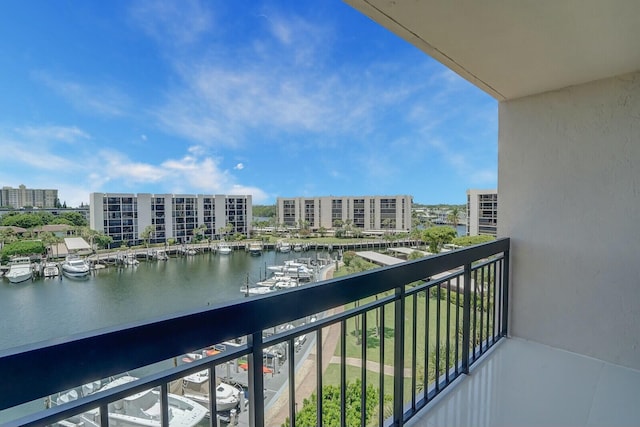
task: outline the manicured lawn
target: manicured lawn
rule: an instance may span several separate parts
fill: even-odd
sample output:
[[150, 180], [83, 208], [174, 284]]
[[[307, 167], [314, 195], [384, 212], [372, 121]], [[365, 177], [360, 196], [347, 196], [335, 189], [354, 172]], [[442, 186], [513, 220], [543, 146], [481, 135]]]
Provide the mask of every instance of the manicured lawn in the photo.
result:
[[[447, 314], [450, 320], [449, 335], [451, 362], [455, 356], [455, 347], [457, 332], [455, 323], [456, 313], [456, 305], [448, 304], [446, 300], [438, 300], [432, 297], [427, 300], [422, 292], [415, 301], [415, 310], [417, 314], [416, 325], [416, 350], [417, 364], [424, 366], [424, 356], [427, 345], [429, 353], [434, 352], [439, 337], [441, 346], [445, 347], [447, 334]], [[384, 336], [384, 352], [383, 356], [384, 364], [390, 366], [394, 366], [394, 353], [393, 349], [395, 336], [394, 325], [394, 304], [387, 304], [384, 309], [384, 331], [377, 331], [376, 326], [379, 322], [380, 314], [373, 311], [367, 312], [367, 359], [376, 362], [380, 362], [380, 347], [382, 336]], [[347, 321], [346, 356], [360, 358], [362, 353], [362, 345], [358, 339], [362, 326], [362, 315]], [[409, 297], [406, 302], [405, 325], [405, 367], [410, 367], [412, 354], [413, 338], [414, 297]], [[438, 333], [438, 304], [440, 308], [440, 327]], [[462, 321], [462, 309], [458, 313], [460, 325]], [[361, 302], [362, 304], [376, 299], [372, 298]], [[336, 355], [340, 355], [340, 345], [336, 350]], [[351, 304], [348, 308], [353, 308]], [[428, 334], [424, 334], [428, 329]], [[428, 335], [428, 343], [426, 339]]]

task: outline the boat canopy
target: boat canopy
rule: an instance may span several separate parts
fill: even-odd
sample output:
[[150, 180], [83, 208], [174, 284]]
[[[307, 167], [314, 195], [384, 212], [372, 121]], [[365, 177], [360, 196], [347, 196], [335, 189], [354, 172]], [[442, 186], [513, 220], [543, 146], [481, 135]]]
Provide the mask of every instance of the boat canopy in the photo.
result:
[[72, 238], [65, 238], [64, 241], [67, 248], [69, 252], [90, 251], [91, 249], [90, 245], [81, 237], [74, 237]]

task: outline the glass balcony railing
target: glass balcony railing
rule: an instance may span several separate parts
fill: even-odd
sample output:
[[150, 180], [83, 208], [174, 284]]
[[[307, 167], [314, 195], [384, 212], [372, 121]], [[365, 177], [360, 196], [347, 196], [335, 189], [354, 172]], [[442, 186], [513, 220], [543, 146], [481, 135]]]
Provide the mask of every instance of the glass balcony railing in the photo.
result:
[[261, 427], [267, 425], [402, 425], [451, 384], [506, 333], [508, 305], [509, 239], [500, 239], [493, 242], [336, 279], [306, 285], [227, 304], [125, 326], [0, 352], [0, 410], [35, 402], [43, 408], [8, 422], [7, 426], [27, 425], [96, 426], [118, 425], [126, 419], [140, 425], [244, 425]]

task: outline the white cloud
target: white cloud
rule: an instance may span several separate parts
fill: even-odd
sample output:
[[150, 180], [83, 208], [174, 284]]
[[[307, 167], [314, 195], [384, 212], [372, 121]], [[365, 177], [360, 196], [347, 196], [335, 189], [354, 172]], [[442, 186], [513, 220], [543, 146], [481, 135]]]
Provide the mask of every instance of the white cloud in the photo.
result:
[[196, 42], [202, 35], [212, 28], [212, 12], [201, 2], [197, 0], [183, 0], [179, 1], [161, 0], [141, 0], [133, 3], [129, 13], [135, 22], [146, 34], [154, 39], [160, 44], [175, 47]]
[[13, 129], [17, 134], [21, 135], [30, 140], [59, 141], [72, 143], [80, 139], [91, 139], [90, 135], [75, 126], [66, 127], [64, 126], [53, 126], [31, 127], [26, 127]]
[[[76, 127], [48, 126], [30, 126], [7, 131], [0, 129], [0, 169], [4, 178], [13, 177], [5, 183], [13, 186], [23, 183], [32, 188], [58, 188], [61, 200], [66, 200], [68, 205], [75, 206], [82, 202], [87, 203], [89, 193], [98, 191], [111, 192], [140, 192], [142, 188], [152, 188], [151, 192], [160, 193], [250, 194], [263, 201], [268, 198], [262, 189], [241, 184], [233, 174], [220, 168], [221, 160], [208, 155], [205, 146], [190, 146], [182, 157], [170, 158], [154, 163], [136, 160], [115, 149], [96, 149], [89, 134]], [[68, 146], [78, 140], [88, 141], [82, 145]], [[235, 169], [240, 170], [243, 164], [238, 162]]]
[[242, 170], [244, 169], [244, 165], [243, 163], [239, 163], [233, 168], [236, 170]]

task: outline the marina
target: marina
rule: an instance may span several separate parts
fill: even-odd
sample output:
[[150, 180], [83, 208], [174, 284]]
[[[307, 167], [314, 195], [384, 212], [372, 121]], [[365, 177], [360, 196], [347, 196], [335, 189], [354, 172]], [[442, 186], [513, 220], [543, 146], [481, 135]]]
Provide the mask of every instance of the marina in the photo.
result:
[[202, 252], [194, 256], [179, 256], [172, 250], [167, 261], [140, 258], [137, 266], [91, 264], [95, 267], [88, 275], [77, 277], [64, 276], [60, 270], [58, 275], [45, 279], [44, 275], [18, 283], [12, 283], [6, 278], [0, 278], [0, 310], [12, 322], [5, 322], [0, 339], [0, 350], [77, 333], [123, 324], [200, 307], [226, 303], [244, 297], [239, 289], [248, 282], [252, 285], [267, 280], [273, 273], [267, 267], [281, 265], [303, 256], [310, 262], [321, 263], [336, 257], [338, 252], [316, 251], [282, 253], [266, 249], [261, 256], [252, 256], [240, 249], [224, 256], [214, 252]]
[[[142, 260], [135, 267], [110, 266], [83, 277], [58, 276], [54, 279], [41, 278], [14, 284], [5, 279], [0, 281], [0, 310], [13, 320], [6, 323], [0, 338], [0, 350], [91, 330], [105, 328], [199, 307], [226, 303], [244, 297], [238, 290], [248, 280], [252, 285], [267, 281], [273, 277], [284, 277], [281, 269], [310, 265], [331, 264], [337, 253], [309, 251], [302, 254], [291, 252], [263, 251], [260, 257], [239, 250], [227, 255], [203, 251], [194, 256], [173, 255], [166, 261]], [[216, 395], [220, 408], [237, 407], [234, 413], [241, 426], [246, 415], [243, 400], [235, 391], [247, 384], [246, 367], [235, 361], [217, 369], [216, 378], [225, 381]], [[286, 349], [269, 349], [269, 390], [266, 395], [274, 398], [287, 377], [286, 371], [279, 368], [287, 356]], [[197, 390], [203, 390], [205, 378], [193, 376], [171, 388], [176, 396], [183, 396], [196, 402]], [[312, 342], [301, 338], [296, 342], [296, 353], [309, 348]], [[216, 415], [223, 421], [231, 418], [231, 411], [224, 409]], [[31, 409], [40, 409], [45, 402], [33, 402]], [[79, 420], [89, 426], [92, 415], [87, 413], [87, 419]], [[144, 369], [134, 375], [146, 375], [150, 373]], [[189, 354], [177, 363], [184, 363], [187, 357], [199, 357]]]

